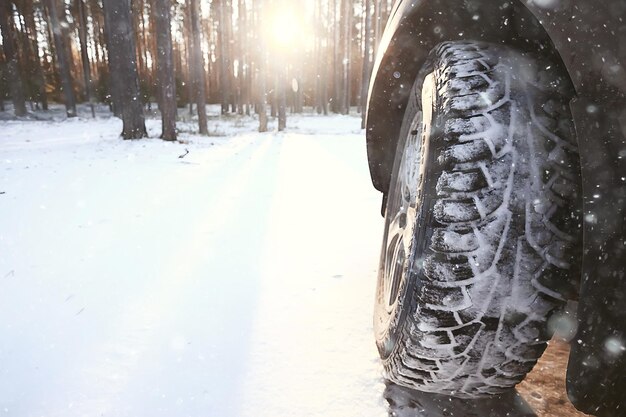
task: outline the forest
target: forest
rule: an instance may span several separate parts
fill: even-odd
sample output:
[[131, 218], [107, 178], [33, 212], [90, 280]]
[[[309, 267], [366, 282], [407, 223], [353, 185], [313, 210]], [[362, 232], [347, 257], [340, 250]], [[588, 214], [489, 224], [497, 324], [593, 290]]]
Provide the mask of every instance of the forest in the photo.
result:
[[278, 118], [278, 130], [284, 130], [288, 113], [301, 113], [305, 107], [324, 115], [329, 113], [348, 114], [351, 107], [364, 114], [368, 84], [378, 44], [393, 3], [389, 0], [13, 0], [0, 0], [0, 22], [2, 37], [0, 57], [0, 111], [5, 111], [5, 100], [12, 100], [16, 118], [27, 116], [29, 110], [47, 110], [50, 102], [63, 103], [68, 118], [76, 117], [76, 103], [89, 103], [95, 118], [94, 103], [107, 103], [114, 115], [123, 120], [123, 139], [146, 137], [145, 111], [157, 105], [162, 122], [162, 140], [176, 140], [176, 120], [185, 110], [197, 117], [199, 134], [207, 134], [206, 104], [220, 104], [222, 114], [258, 115], [260, 132], [267, 131], [268, 117]]

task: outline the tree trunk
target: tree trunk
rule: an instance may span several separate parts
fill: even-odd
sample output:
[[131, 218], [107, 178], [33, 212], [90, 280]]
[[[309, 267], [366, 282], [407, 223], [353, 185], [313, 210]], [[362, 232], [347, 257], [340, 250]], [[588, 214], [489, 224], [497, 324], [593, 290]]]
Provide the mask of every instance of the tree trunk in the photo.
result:
[[238, 68], [237, 79], [237, 111], [239, 115], [244, 115], [244, 108], [246, 100], [245, 95], [245, 84], [247, 67], [247, 63], [245, 55], [246, 20], [245, 0], [238, 0], [238, 18], [237, 37], [238, 41], [237, 48]]
[[11, 3], [6, 0], [0, 1], [0, 28], [3, 39], [3, 47], [6, 60], [6, 77], [9, 87], [14, 107], [15, 116], [21, 117], [27, 115], [23, 85], [19, 72], [18, 59], [16, 48], [16, 42], [11, 23], [11, 19], [13, 15]]
[[207, 101], [214, 102], [219, 100], [218, 96], [219, 94], [219, 84], [218, 80], [219, 74], [219, 62], [213, 62], [213, 56], [215, 53], [215, 48], [216, 44], [215, 40], [217, 36], [214, 30], [216, 15], [218, 15], [212, 2], [209, 9], [209, 15], [203, 22], [203, 32], [206, 33], [207, 41], [210, 46], [206, 52], [205, 57], [207, 72]]
[[45, 79], [39, 55], [39, 48], [37, 28], [35, 20], [35, 13], [32, 0], [26, 0], [22, 2], [23, 8], [23, 14], [27, 31], [28, 43], [28, 49], [33, 61], [34, 68], [32, 68], [33, 82], [35, 90], [35, 97], [42, 105], [43, 110], [48, 110], [48, 106], [47, 95], [45, 89]]
[[276, 93], [278, 116], [278, 131], [283, 131], [286, 127], [286, 102], [284, 68], [279, 68], [277, 72], [276, 79]]
[[94, 93], [96, 97], [96, 101], [103, 99], [106, 93], [102, 87], [105, 85], [100, 81], [108, 78], [108, 71], [106, 61], [106, 45], [104, 25], [104, 14], [101, 6], [97, 0], [87, 0], [88, 8], [88, 15], [91, 15], [92, 21], [90, 37], [92, 46], [94, 51], [95, 59], [92, 66], [92, 80], [99, 80], [94, 89]]
[[265, 63], [263, 62], [263, 58], [261, 58], [261, 62], [259, 62], [259, 71], [258, 82], [259, 88], [258, 97], [259, 128], [259, 132], [267, 132], [268, 128], [268, 120], [266, 106], [267, 101], [266, 84], [266, 79], [264, 71]]
[[[160, 88], [158, 85], [157, 77], [158, 67], [157, 69], [158, 61], [158, 53], [157, 38], [158, 34], [154, 33], [156, 26], [156, 17], [153, 11], [153, 4], [149, 2], [150, 13], [148, 21], [150, 30], [149, 33], [149, 53], [152, 60], [151, 64], [149, 82], [150, 80], [149, 88], [157, 102], [160, 103]], [[172, 70], [175, 75], [173, 48], [171, 38], [172, 37], [171, 30], [171, 4], [170, 7], [170, 28], [169, 32], [170, 36], [170, 59], [172, 62]], [[174, 99], [176, 103], [176, 88], [174, 88]], [[176, 80], [174, 75], [174, 86], [176, 86]]]
[[86, 97], [90, 105], [92, 115], [95, 119], [94, 99], [90, 65], [87, 49], [87, 21], [85, 9], [84, 0], [77, 0], [78, 15], [79, 19], [78, 24], [82, 66], [83, 68], [83, 74], [85, 81], [85, 89]]
[[117, 73], [113, 81], [119, 84], [115, 89], [119, 94], [123, 127], [122, 135], [124, 139], [137, 139], [147, 136], [138, 79], [135, 51], [135, 41], [130, 9], [130, 0], [106, 0], [103, 4], [110, 41], [109, 57], [110, 73]]
[[231, 106], [231, 112], [236, 113], [237, 111], [234, 87], [235, 83], [233, 67], [234, 62], [232, 45], [231, 43], [234, 38], [233, 35], [233, 24], [232, 26], [233, 6], [231, 0], [222, 0], [226, 2], [226, 21], [225, 19], [227, 38], [228, 42], [226, 44], [227, 70], [227, 76], [229, 80], [228, 100]]
[[382, 26], [381, 18], [382, 20], [381, 13], [381, 0], [374, 0], [374, 43], [373, 56], [376, 57], [377, 52], [381, 34], [381, 24]]
[[367, 98], [369, 85], [369, 81], [371, 69], [370, 60], [371, 36], [371, 7], [370, 0], [365, 0], [365, 16], [364, 43], [363, 66], [362, 78], [361, 99], [362, 117], [361, 124], [361, 128], [365, 129]]
[[193, 70], [199, 126], [199, 133], [203, 135], [208, 135], [206, 108], [205, 78], [204, 63], [202, 53], [200, 15], [200, 9], [198, 0], [190, 0], [191, 29], [192, 35], [192, 48], [194, 71]]
[[343, 88], [342, 94], [343, 96], [341, 101], [343, 105], [342, 112], [344, 114], [349, 114], [351, 102], [351, 79], [350, 77], [351, 73], [350, 69], [351, 53], [352, 19], [353, 15], [352, 0], [344, 0], [344, 13], [343, 22], [344, 26], [343, 41], [343, 80], [342, 84]]
[[6, 87], [5, 70], [4, 72], [5, 64], [3, 57], [3, 54], [0, 54], [0, 111], [4, 112], [6, 110], [5, 107], [5, 102], [6, 92], [5, 94]]
[[5, 84], [3, 68], [3, 63], [0, 62], [0, 111], [3, 112], [6, 110], [5, 107], [5, 91], [4, 93], [5, 88]]
[[187, 93], [189, 116], [193, 117], [194, 85], [194, 69], [196, 66], [194, 62], [194, 56], [192, 52], [192, 41], [193, 37], [191, 33], [191, 17], [189, 7], [185, 7], [183, 26], [185, 54], [187, 74]]
[[344, 64], [341, 43], [341, 16], [343, 8], [342, 5], [347, 0], [334, 0], [334, 17], [333, 21], [334, 35], [333, 45], [335, 58], [333, 79], [334, 83], [334, 93], [332, 111], [336, 113], [341, 113], [344, 106], [342, 102], [343, 94], [342, 82], [343, 80], [343, 73], [342, 69]]
[[[31, 111], [35, 110], [34, 106], [37, 94], [34, 87], [34, 63], [35, 59], [32, 52], [27, 28], [25, 24], [23, 2], [18, 1], [14, 3], [16, 13], [12, 22], [13, 26], [13, 31], [16, 35], [17, 39], [17, 52], [21, 75], [25, 92], [25, 100], [29, 102]], [[37, 103], [37, 109], [39, 108]]]
[[230, 65], [228, 26], [227, 20], [231, 18], [230, 17], [227, 12], [228, 6], [225, 0], [219, 0], [218, 9], [219, 7], [219, 27], [218, 31], [219, 37], [218, 41], [219, 45], [220, 61], [220, 82], [221, 98], [222, 114], [229, 113], [231, 90]]
[[160, 99], [160, 106], [162, 117], [162, 139], [172, 141], [176, 140], [176, 122], [177, 110], [174, 72], [172, 56], [170, 0], [154, 0], [152, 7], [153, 16], [156, 24], [157, 48], [157, 74], [160, 91], [159, 95]]
[[[257, 89], [257, 111], [259, 115], [259, 132], [267, 132], [268, 128], [268, 121], [266, 105], [267, 103], [267, 96], [266, 73], [267, 64], [264, 40], [264, 36], [262, 34], [256, 33], [256, 38], [258, 43], [255, 56], [258, 58], [256, 75], [258, 88]], [[259, 23], [263, 21], [263, 1], [253, 2], [253, 8], [256, 12], [255, 26], [258, 27]]]
[[[0, 52], [0, 111], [4, 112], [5, 110], [6, 85], [5, 72], [5, 65], [4, 54]], [[0, 16], [2, 13], [0, 10]]]
[[[330, 34], [327, 28], [326, 28], [323, 35], [326, 39], [325, 46], [325, 50], [322, 56], [322, 66], [323, 72], [321, 75], [322, 79], [321, 83], [322, 107], [322, 111], [324, 115], [328, 115], [328, 95], [329, 75], [329, 71], [330, 67], [329, 63], [332, 62], [331, 58], [329, 55], [330, 48], [329, 45], [331, 40], [330, 38]], [[328, 1], [328, 7], [326, 13], [326, 21], [330, 21], [330, 0], [326, 0]]]
[[104, 26], [103, 27], [104, 37], [106, 41], [107, 48], [108, 72], [108, 78], [107, 82], [108, 86], [108, 94], [110, 98], [110, 102], [114, 116], [115, 116], [121, 119], [123, 117], [122, 110], [122, 92], [120, 89], [122, 85], [122, 81], [118, 79], [122, 71], [118, 67], [120, 63], [120, 59], [111, 52], [115, 50], [115, 45], [111, 31], [111, 27], [115, 26], [115, 20], [110, 20], [115, 17], [112, 13], [108, 13], [103, 7]]
[[[92, 79], [99, 79], [102, 73], [101, 71], [103, 60], [103, 49], [101, 24], [102, 16], [101, 11], [97, 5], [94, 8], [93, 1], [88, 0], [89, 8], [89, 12], [92, 18], [92, 30], [90, 34], [92, 45], [94, 51], [95, 59], [92, 63], [93, 76]], [[97, 87], [94, 92], [97, 96]]]
[[48, 11], [48, 7], [42, 7], [43, 14], [42, 21], [46, 21], [46, 29], [45, 33], [46, 37], [46, 42], [48, 46], [50, 60], [45, 59], [49, 64], [48, 66], [51, 80], [55, 90], [59, 90], [60, 78], [57, 68], [58, 67], [56, 59], [56, 48], [54, 44], [52, 31], [50, 23], [50, 17]]
[[[148, 66], [148, 48], [149, 50], [148, 38], [146, 34], [146, 27], [145, 16], [146, 10], [145, 2], [143, 0], [139, 1], [141, 13], [140, 11], [139, 21], [141, 30], [141, 35], [139, 43], [141, 46], [140, 50], [142, 54], [143, 67], [140, 76], [140, 86], [143, 81], [143, 88], [142, 95], [144, 104], [147, 104], [148, 109], [151, 110], [152, 106], [152, 93], [151, 70]], [[152, 60], [156, 60], [155, 56]]]
[[315, 34], [314, 46], [315, 66], [315, 85], [314, 106], [317, 114], [321, 114], [322, 111], [321, 106], [321, 74], [324, 67], [321, 62], [322, 53], [321, 50], [321, 42], [322, 28], [321, 17], [322, 1], [318, 0], [314, 10]]
[[70, 63], [68, 53], [68, 48], [62, 27], [59, 21], [56, 0], [45, 0], [45, 4], [48, 9], [48, 13], [50, 18], [50, 24], [52, 29], [59, 70], [66, 109], [67, 117], [76, 117], [76, 101], [73, 86], [73, 81], [70, 68]]

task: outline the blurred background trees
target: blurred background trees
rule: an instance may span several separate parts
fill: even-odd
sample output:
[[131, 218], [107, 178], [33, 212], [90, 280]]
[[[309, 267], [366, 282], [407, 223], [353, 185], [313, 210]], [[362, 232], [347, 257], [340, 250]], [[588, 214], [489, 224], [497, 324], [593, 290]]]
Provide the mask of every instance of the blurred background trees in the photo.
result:
[[300, 113], [308, 107], [321, 114], [336, 113], [346, 114], [353, 108], [362, 113], [377, 46], [392, 5], [389, 0], [0, 0], [1, 51], [0, 56], [0, 111], [5, 101], [12, 100], [15, 116], [24, 116], [29, 109], [47, 109], [49, 101], [64, 103], [68, 117], [76, 116], [76, 103], [107, 103], [116, 116], [124, 120], [124, 138], [132, 138], [145, 136], [143, 112], [157, 105], [163, 117], [163, 138], [175, 139], [177, 107], [198, 116], [200, 133], [207, 133], [205, 103], [220, 104], [222, 114], [259, 114], [260, 130], [267, 129], [267, 113], [279, 119], [279, 129], [284, 128], [287, 113]]

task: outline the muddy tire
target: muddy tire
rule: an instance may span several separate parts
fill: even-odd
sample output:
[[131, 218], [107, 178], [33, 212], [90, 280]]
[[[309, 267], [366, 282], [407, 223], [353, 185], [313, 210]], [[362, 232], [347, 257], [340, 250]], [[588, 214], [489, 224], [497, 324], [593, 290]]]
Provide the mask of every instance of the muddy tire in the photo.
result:
[[504, 46], [475, 42], [454, 42], [439, 45], [416, 80], [404, 118], [386, 208], [386, 221], [377, 289], [374, 325], [379, 352], [382, 357], [387, 378], [398, 384], [419, 390], [469, 398], [502, 393], [522, 380], [542, 354], [551, 335], [548, 324], [551, 314], [576, 292], [579, 275], [579, 252], [581, 243], [581, 203], [579, 158], [568, 103], [569, 85], [547, 62]]

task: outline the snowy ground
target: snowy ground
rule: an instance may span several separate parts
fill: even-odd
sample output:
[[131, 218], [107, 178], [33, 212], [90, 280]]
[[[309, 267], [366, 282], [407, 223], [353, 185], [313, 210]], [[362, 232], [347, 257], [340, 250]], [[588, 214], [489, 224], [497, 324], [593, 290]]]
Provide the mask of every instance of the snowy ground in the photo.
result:
[[[65, 121], [61, 107], [15, 122], [7, 112], [0, 115], [0, 415], [20, 417], [43, 416], [181, 417], [186, 416], [252, 417], [451, 416], [533, 416], [524, 400], [514, 395], [479, 403], [437, 398], [391, 386], [385, 388], [371, 330], [373, 296], [382, 226], [379, 195], [370, 185], [363, 133], [357, 116], [290, 116], [287, 132], [258, 134], [252, 117], [219, 117], [217, 107], [211, 107], [210, 137], [196, 137], [193, 123], [180, 123], [180, 144], [153, 139], [125, 142], [118, 137], [122, 124], [101, 107], [94, 121], [83, 106], [78, 119]], [[558, 352], [529, 376], [520, 391], [540, 416], [575, 415], [564, 399], [563, 377], [566, 353]], [[148, 119], [149, 136], [158, 137], [161, 122]]]
[[[15, 416], [299, 416], [385, 416], [384, 387], [372, 339], [371, 314], [382, 221], [379, 214], [380, 199], [369, 183], [363, 135], [357, 117], [291, 117], [287, 133], [257, 134], [253, 119], [212, 117], [210, 138], [181, 134], [182, 145], [155, 140], [121, 141], [121, 121], [106, 117], [61, 121], [62, 113], [48, 121], [0, 121], [0, 392], [0, 414]], [[158, 137], [159, 121], [148, 120], [150, 136]]]

